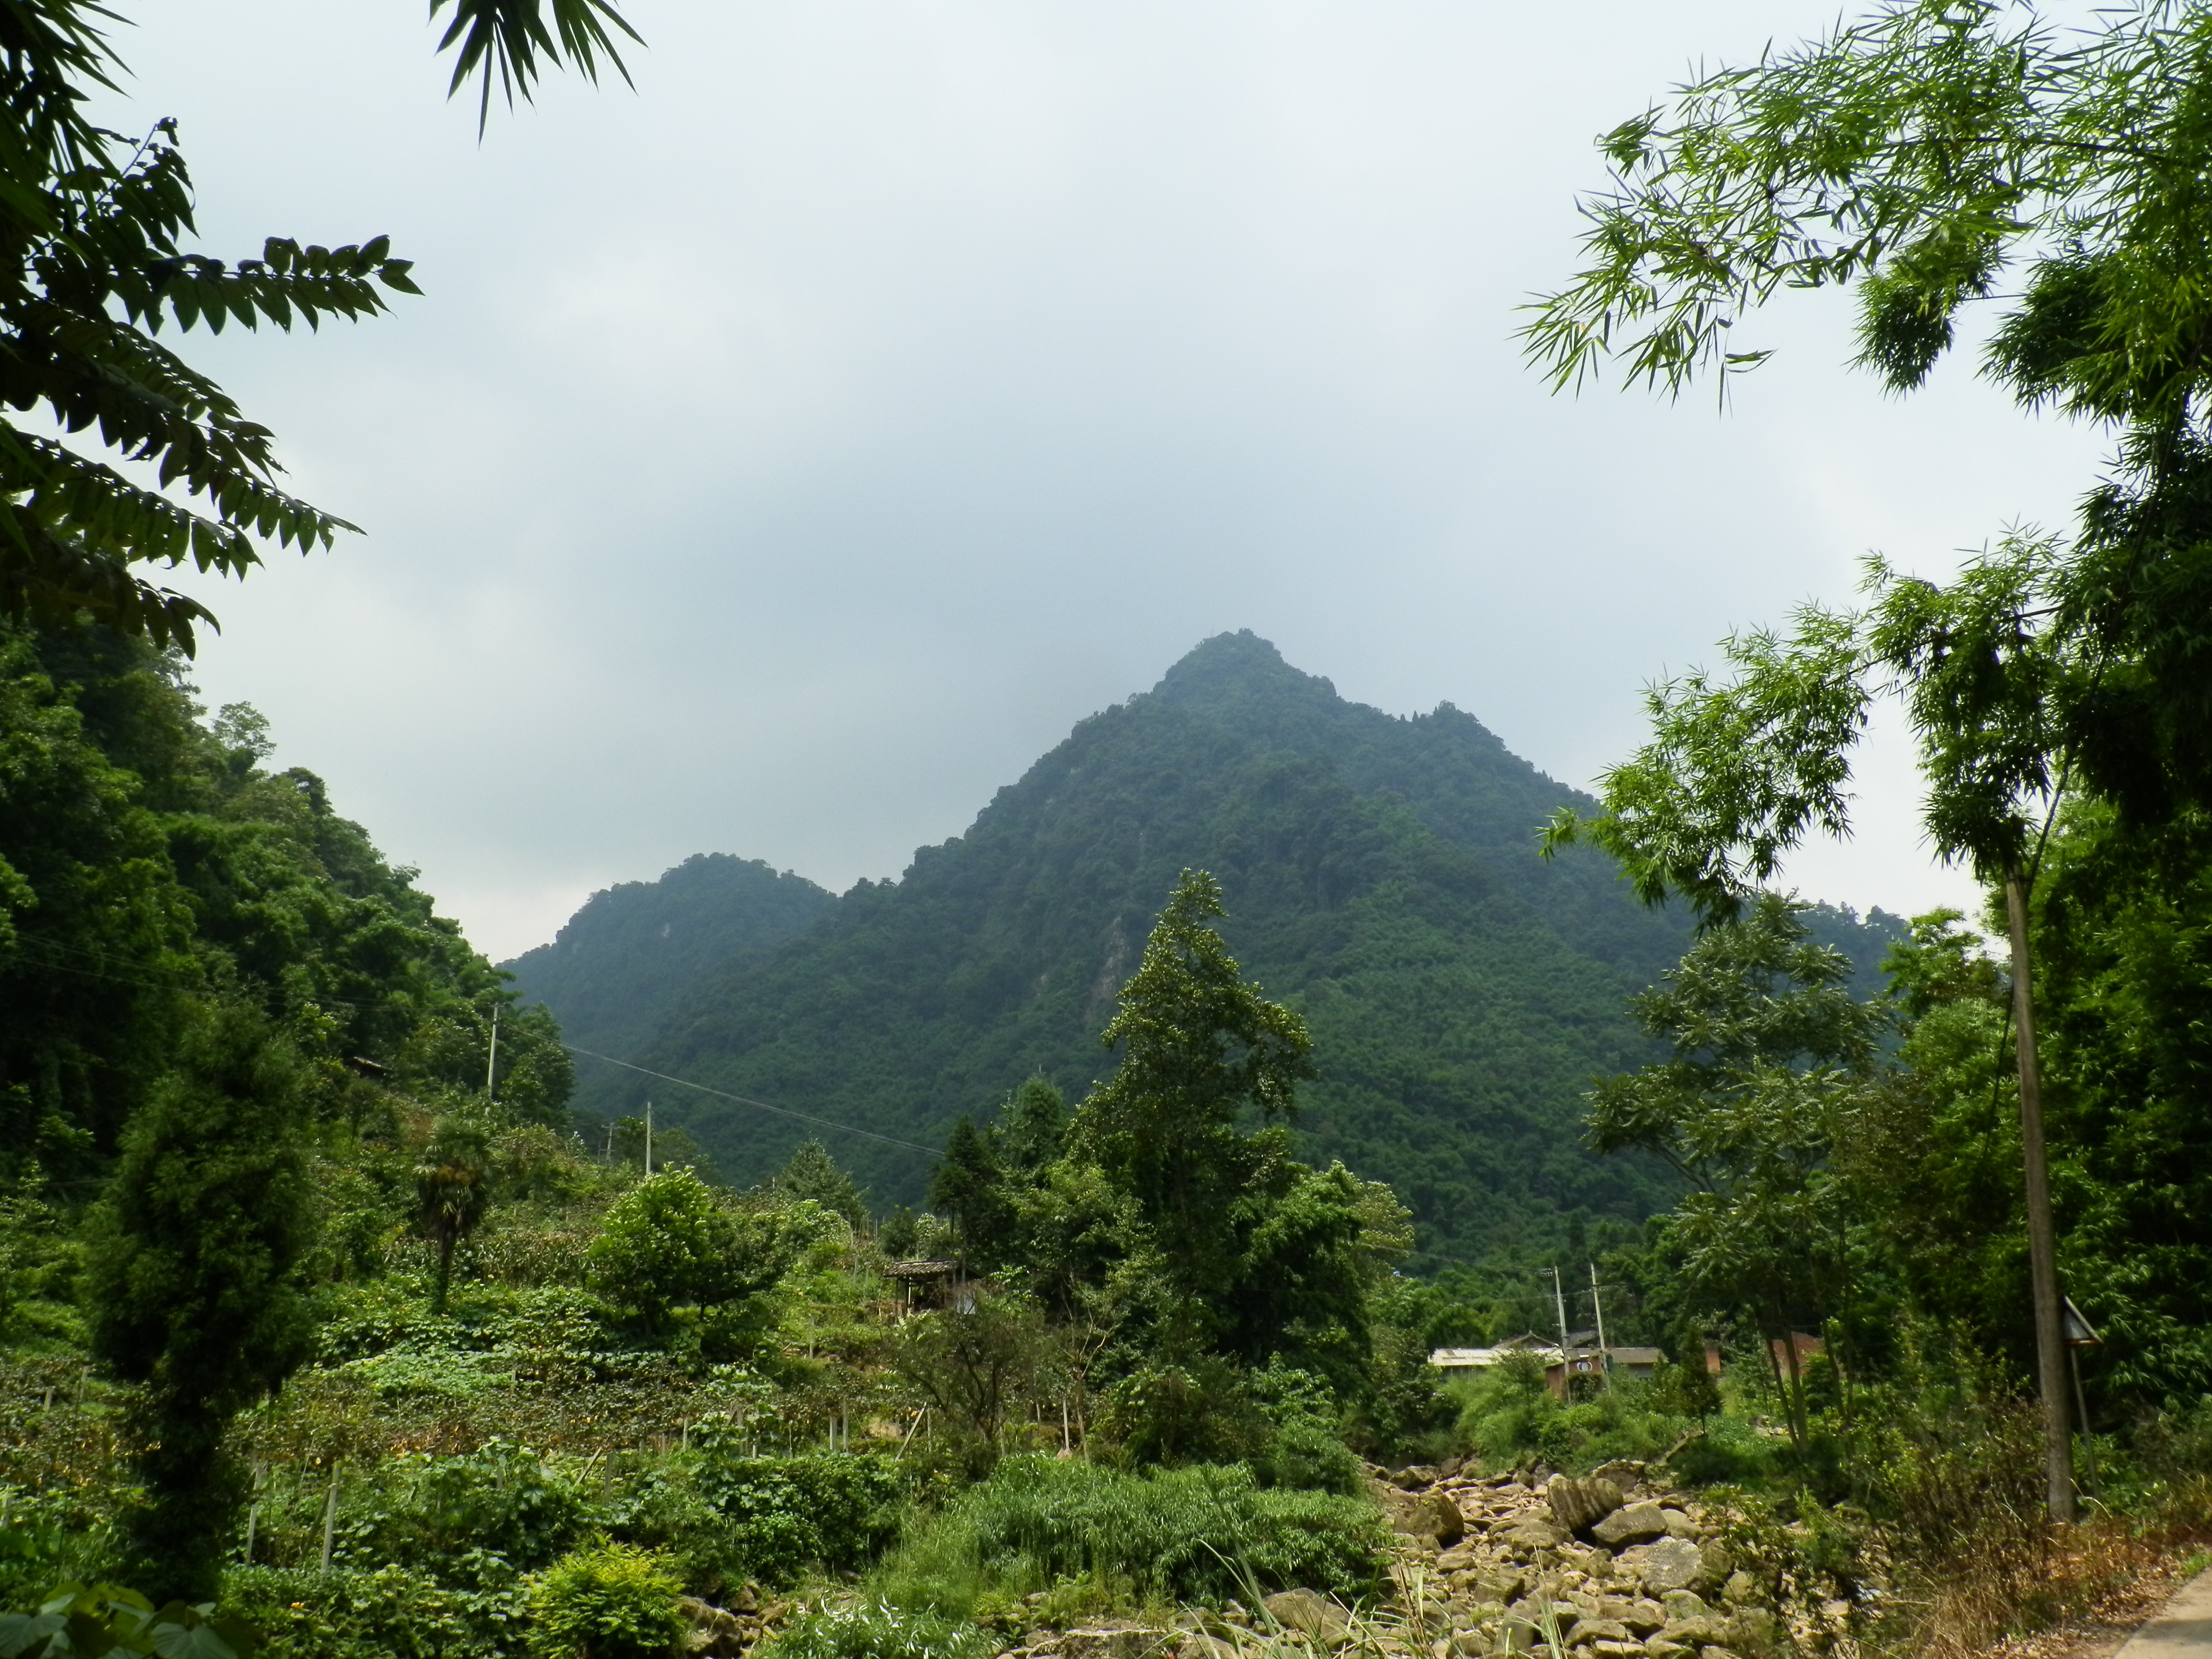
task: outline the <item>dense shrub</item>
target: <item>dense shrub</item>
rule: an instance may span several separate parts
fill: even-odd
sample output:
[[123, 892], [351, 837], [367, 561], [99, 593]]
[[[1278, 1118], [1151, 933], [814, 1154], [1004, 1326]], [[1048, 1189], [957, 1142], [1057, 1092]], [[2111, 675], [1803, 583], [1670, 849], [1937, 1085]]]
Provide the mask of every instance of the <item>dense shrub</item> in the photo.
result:
[[1866, 1502], [1899, 1543], [1899, 1553], [1937, 1575], [1971, 1562], [1982, 1571], [2033, 1576], [2049, 1548], [2039, 1413], [1992, 1364], [1952, 1332], [1940, 1365], [1927, 1355], [1928, 1333], [1907, 1331], [1896, 1374], [1858, 1392], [1851, 1436], [1854, 1462]]
[[605, 1501], [607, 1533], [618, 1540], [657, 1549], [667, 1556], [687, 1589], [703, 1597], [715, 1598], [732, 1577], [741, 1579], [752, 1571], [742, 1559], [735, 1523], [670, 1469], [647, 1467], [612, 1484]]
[[675, 1604], [682, 1589], [664, 1557], [631, 1545], [608, 1544], [567, 1556], [528, 1582], [526, 1592], [530, 1620], [529, 1650], [539, 1659], [662, 1659], [676, 1652], [685, 1625]]
[[898, 1477], [882, 1460], [846, 1453], [822, 1453], [781, 1457], [750, 1457], [734, 1455], [735, 1436], [708, 1433], [694, 1481], [700, 1496], [733, 1523], [732, 1546], [744, 1571], [767, 1584], [794, 1583], [811, 1565], [849, 1571], [873, 1559], [896, 1534], [901, 1493]]
[[351, 1504], [341, 1527], [344, 1559], [362, 1565], [391, 1562], [423, 1567], [451, 1578], [458, 1564], [471, 1556], [492, 1558], [469, 1576], [497, 1577], [500, 1565], [522, 1572], [544, 1566], [595, 1527], [600, 1519], [583, 1487], [568, 1473], [550, 1466], [529, 1448], [494, 1440], [470, 1455], [446, 1457], [416, 1455], [396, 1458], [379, 1471], [374, 1483]]
[[1331, 1494], [1261, 1488], [1248, 1468], [1200, 1466], [1142, 1474], [1041, 1455], [1002, 1462], [993, 1476], [913, 1528], [888, 1577], [899, 1601], [964, 1613], [979, 1592], [1043, 1589], [1057, 1579], [1087, 1577], [1123, 1585], [1140, 1597], [1216, 1603], [1248, 1592], [1247, 1577], [1269, 1590], [1298, 1585], [1356, 1596], [1370, 1592], [1378, 1583], [1384, 1539], [1378, 1515], [1363, 1500]]
[[1793, 1457], [1787, 1439], [1761, 1434], [1738, 1416], [1717, 1416], [1705, 1421], [1702, 1431], [1672, 1455], [1667, 1467], [1678, 1480], [1692, 1486], [1763, 1486], [1787, 1474]]
[[369, 1571], [338, 1567], [327, 1575], [311, 1569], [234, 1567], [225, 1575], [222, 1601], [264, 1636], [262, 1659], [507, 1659], [521, 1644], [525, 1620], [524, 1599], [514, 1584], [470, 1589], [441, 1583], [425, 1571], [391, 1564]]
[[65, 1582], [93, 1583], [112, 1577], [118, 1564], [118, 1540], [110, 1513], [86, 1500], [105, 1497], [102, 1493], [64, 1490], [36, 1492], [0, 1484], [0, 1503], [7, 1510], [7, 1524], [0, 1527], [0, 1609], [19, 1610], [36, 1604], [52, 1586]]
[[820, 1611], [799, 1622], [760, 1650], [762, 1659], [982, 1659], [995, 1645], [974, 1626], [928, 1613], [902, 1610], [881, 1603]]
[[1585, 1401], [1563, 1402], [1550, 1394], [1540, 1364], [1525, 1356], [1454, 1387], [1462, 1402], [1457, 1432], [1461, 1443], [1492, 1468], [1539, 1460], [1556, 1468], [1584, 1471], [1616, 1458], [1652, 1461], [1677, 1443], [1697, 1422], [1663, 1407], [1674, 1402], [1645, 1382], [1623, 1379]]
[[1345, 1442], [1342, 1428], [1343, 1414], [1335, 1395], [1322, 1377], [1272, 1360], [1268, 1365], [1249, 1374], [1247, 1388], [1257, 1430], [1248, 1461], [1261, 1485], [1352, 1495], [1359, 1490], [1362, 1464]]

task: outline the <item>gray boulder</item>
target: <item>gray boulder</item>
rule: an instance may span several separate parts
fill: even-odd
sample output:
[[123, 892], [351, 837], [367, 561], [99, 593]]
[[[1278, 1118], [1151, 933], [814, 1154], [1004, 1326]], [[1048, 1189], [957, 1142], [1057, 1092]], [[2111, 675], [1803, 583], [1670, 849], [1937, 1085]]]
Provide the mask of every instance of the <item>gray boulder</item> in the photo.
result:
[[1567, 1529], [1540, 1516], [1531, 1515], [1516, 1522], [1497, 1537], [1508, 1545], [1528, 1550], [1553, 1549], [1565, 1542], [1569, 1535]]
[[1586, 1619], [1577, 1622], [1574, 1628], [1575, 1644], [1579, 1645], [1601, 1641], [1627, 1642], [1635, 1639], [1628, 1627], [1618, 1620], [1601, 1619]]
[[1063, 1659], [1147, 1659], [1148, 1656], [1165, 1653], [1174, 1638], [1174, 1633], [1159, 1628], [1127, 1627], [1103, 1627], [1068, 1630], [1060, 1638], [1060, 1646]]
[[1267, 1612], [1284, 1627], [1301, 1632], [1331, 1646], [1344, 1640], [1349, 1632], [1349, 1625], [1343, 1610], [1334, 1602], [1310, 1589], [1294, 1589], [1267, 1596], [1263, 1602]]
[[1669, 1590], [1689, 1589], [1704, 1577], [1705, 1563], [1698, 1546], [1681, 1540], [1667, 1538], [1649, 1545], [1637, 1546], [1623, 1551], [1616, 1563], [1630, 1571], [1650, 1595], [1661, 1596]]
[[1407, 1529], [1417, 1535], [1434, 1537], [1440, 1547], [1448, 1548], [1459, 1543], [1466, 1534], [1465, 1521], [1455, 1500], [1441, 1492], [1432, 1492], [1415, 1504], [1412, 1522]]
[[1657, 1504], [1647, 1501], [1626, 1504], [1605, 1516], [1589, 1528], [1590, 1537], [1613, 1549], [1669, 1536], [1670, 1529], [1664, 1512]]
[[1546, 1496], [1553, 1516], [1560, 1527], [1571, 1534], [1583, 1532], [1620, 1508], [1623, 1499], [1620, 1487], [1613, 1480], [1598, 1477], [1579, 1480], [1565, 1475], [1553, 1475], [1546, 1486]]
[[1509, 1604], [1520, 1596], [1527, 1587], [1528, 1581], [1523, 1573], [1512, 1568], [1501, 1566], [1477, 1577], [1474, 1586], [1484, 1599]]

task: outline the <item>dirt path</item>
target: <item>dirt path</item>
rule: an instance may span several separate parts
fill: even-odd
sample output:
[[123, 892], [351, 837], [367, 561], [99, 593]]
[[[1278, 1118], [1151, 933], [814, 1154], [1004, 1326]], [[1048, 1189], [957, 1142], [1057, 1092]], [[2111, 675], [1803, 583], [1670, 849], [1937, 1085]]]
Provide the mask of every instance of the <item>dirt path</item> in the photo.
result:
[[2115, 1659], [2212, 1659], [2212, 1571], [2208, 1571], [2190, 1580], [2154, 1617], [2116, 1650]]
[[[2212, 1659], [2212, 1571], [2180, 1582], [2177, 1571], [2183, 1561], [2175, 1557], [2107, 1598], [2096, 1613], [2030, 1637], [2008, 1639], [1990, 1650], [1986, 1659], [2118, 1659], [2124, 1650], [2126, 1659]], [[2160, 1645], [2139, 1644], [2137, 1638], [2167, 1630], [2184, 1636], [2179, 1643]]]

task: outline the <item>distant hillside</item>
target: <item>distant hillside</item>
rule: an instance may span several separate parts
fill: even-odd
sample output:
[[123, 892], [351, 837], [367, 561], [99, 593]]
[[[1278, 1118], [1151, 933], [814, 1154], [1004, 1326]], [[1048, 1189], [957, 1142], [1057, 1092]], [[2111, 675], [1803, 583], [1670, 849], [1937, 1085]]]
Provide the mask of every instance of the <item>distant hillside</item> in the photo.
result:
[[[965, 836], [919, 851], [903, 878], [817, 902], [805, 928], [684, 988], [649, 1042], [605, 1048], [671, 1073], [911, 1141], [938, 1145], [959, 1112], [983, 1112], [1032, 1071], [1048, 1075], [1075, 1098], [1113, 1063], [1096, 1037], [1178, 872], [1197, 866], [1221, 878], [1232, 915], [1224, 933], [1250, 975], [1310, 1020], [1322, 1076], [1305, 1093], [1307, 1152], [1390, 1182], [1418, 1213], [1427, 1248], [1455, 1254], [1553, 1230], [1562, 1212], [1640, 1218], [1665, 1191], [1656, 1167], [1589, 1155], [1579, 1145], [1580, 1096], [1593, 1077], [1646, 1057], [1624, 1001], [1677, 959], [1689, 935], [1683, 918], [1638, 907], [1596, 854], [1538, 860], [1534, 832], [1558, 804], [1587, 799], [1543, 775], [1456, 708], [1404, 719], [1350, 702], [1245, 632], [1207, 640], [1147, 693], [1091, 718], [988, 805]], [[656, 1107], [687, 1126], [732, 1179], [755, 1179], [781, 1164], [807, 1130], [784, 1120], [653, 1085]], [[531, 970], [523, 983], [579, 1034], [618, 963], [596, 967], [586, 909], [563, 933], [565, 985]], [[920, 1198], [928, 1160], [878, 1141], [830, 1137], [881, 1205]], [[1827, 912], [1818, 931], [1870, 967], [1894, 928]], [[582, 1060], [591, 1099], [630, 1111], [647, 1091], [642, 1082]], [[647, 1023], [642, 1001], [623, 992], [632, 1032]], [[688, 902], [672, 893], [651, 915], [678, 914]]]
[[[551, 942], [505, 964], [525, 1000], [544, 1002], [555, 1011], [568, 1042], [604, 1054], [630, 1057], [648, 1047], [672, 1012], [743, 960], [802, 932], [836, 904], [834, 895], [799, 876], [726, 854], [699, 854], [666, 872], [657, 881], [625, 883], [592, 895]], [[611, 1068], [580, 1060], [575, 1104], [586, 1111], [610, 1104], [617, 1079]]]

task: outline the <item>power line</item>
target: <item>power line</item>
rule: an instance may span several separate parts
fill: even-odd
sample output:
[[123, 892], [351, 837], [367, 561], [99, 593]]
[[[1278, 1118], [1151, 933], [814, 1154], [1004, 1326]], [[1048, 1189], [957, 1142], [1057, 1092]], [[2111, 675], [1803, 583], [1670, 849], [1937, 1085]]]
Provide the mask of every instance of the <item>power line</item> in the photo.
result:
[[720, 1098], [845, 1133], [853, 1134], [926, 1154], [933, 1158], [939, 1157], [939, 1150], [753, 1099], [626, 1062], [565, 1042], [560, 1045], [568, 1051]]

